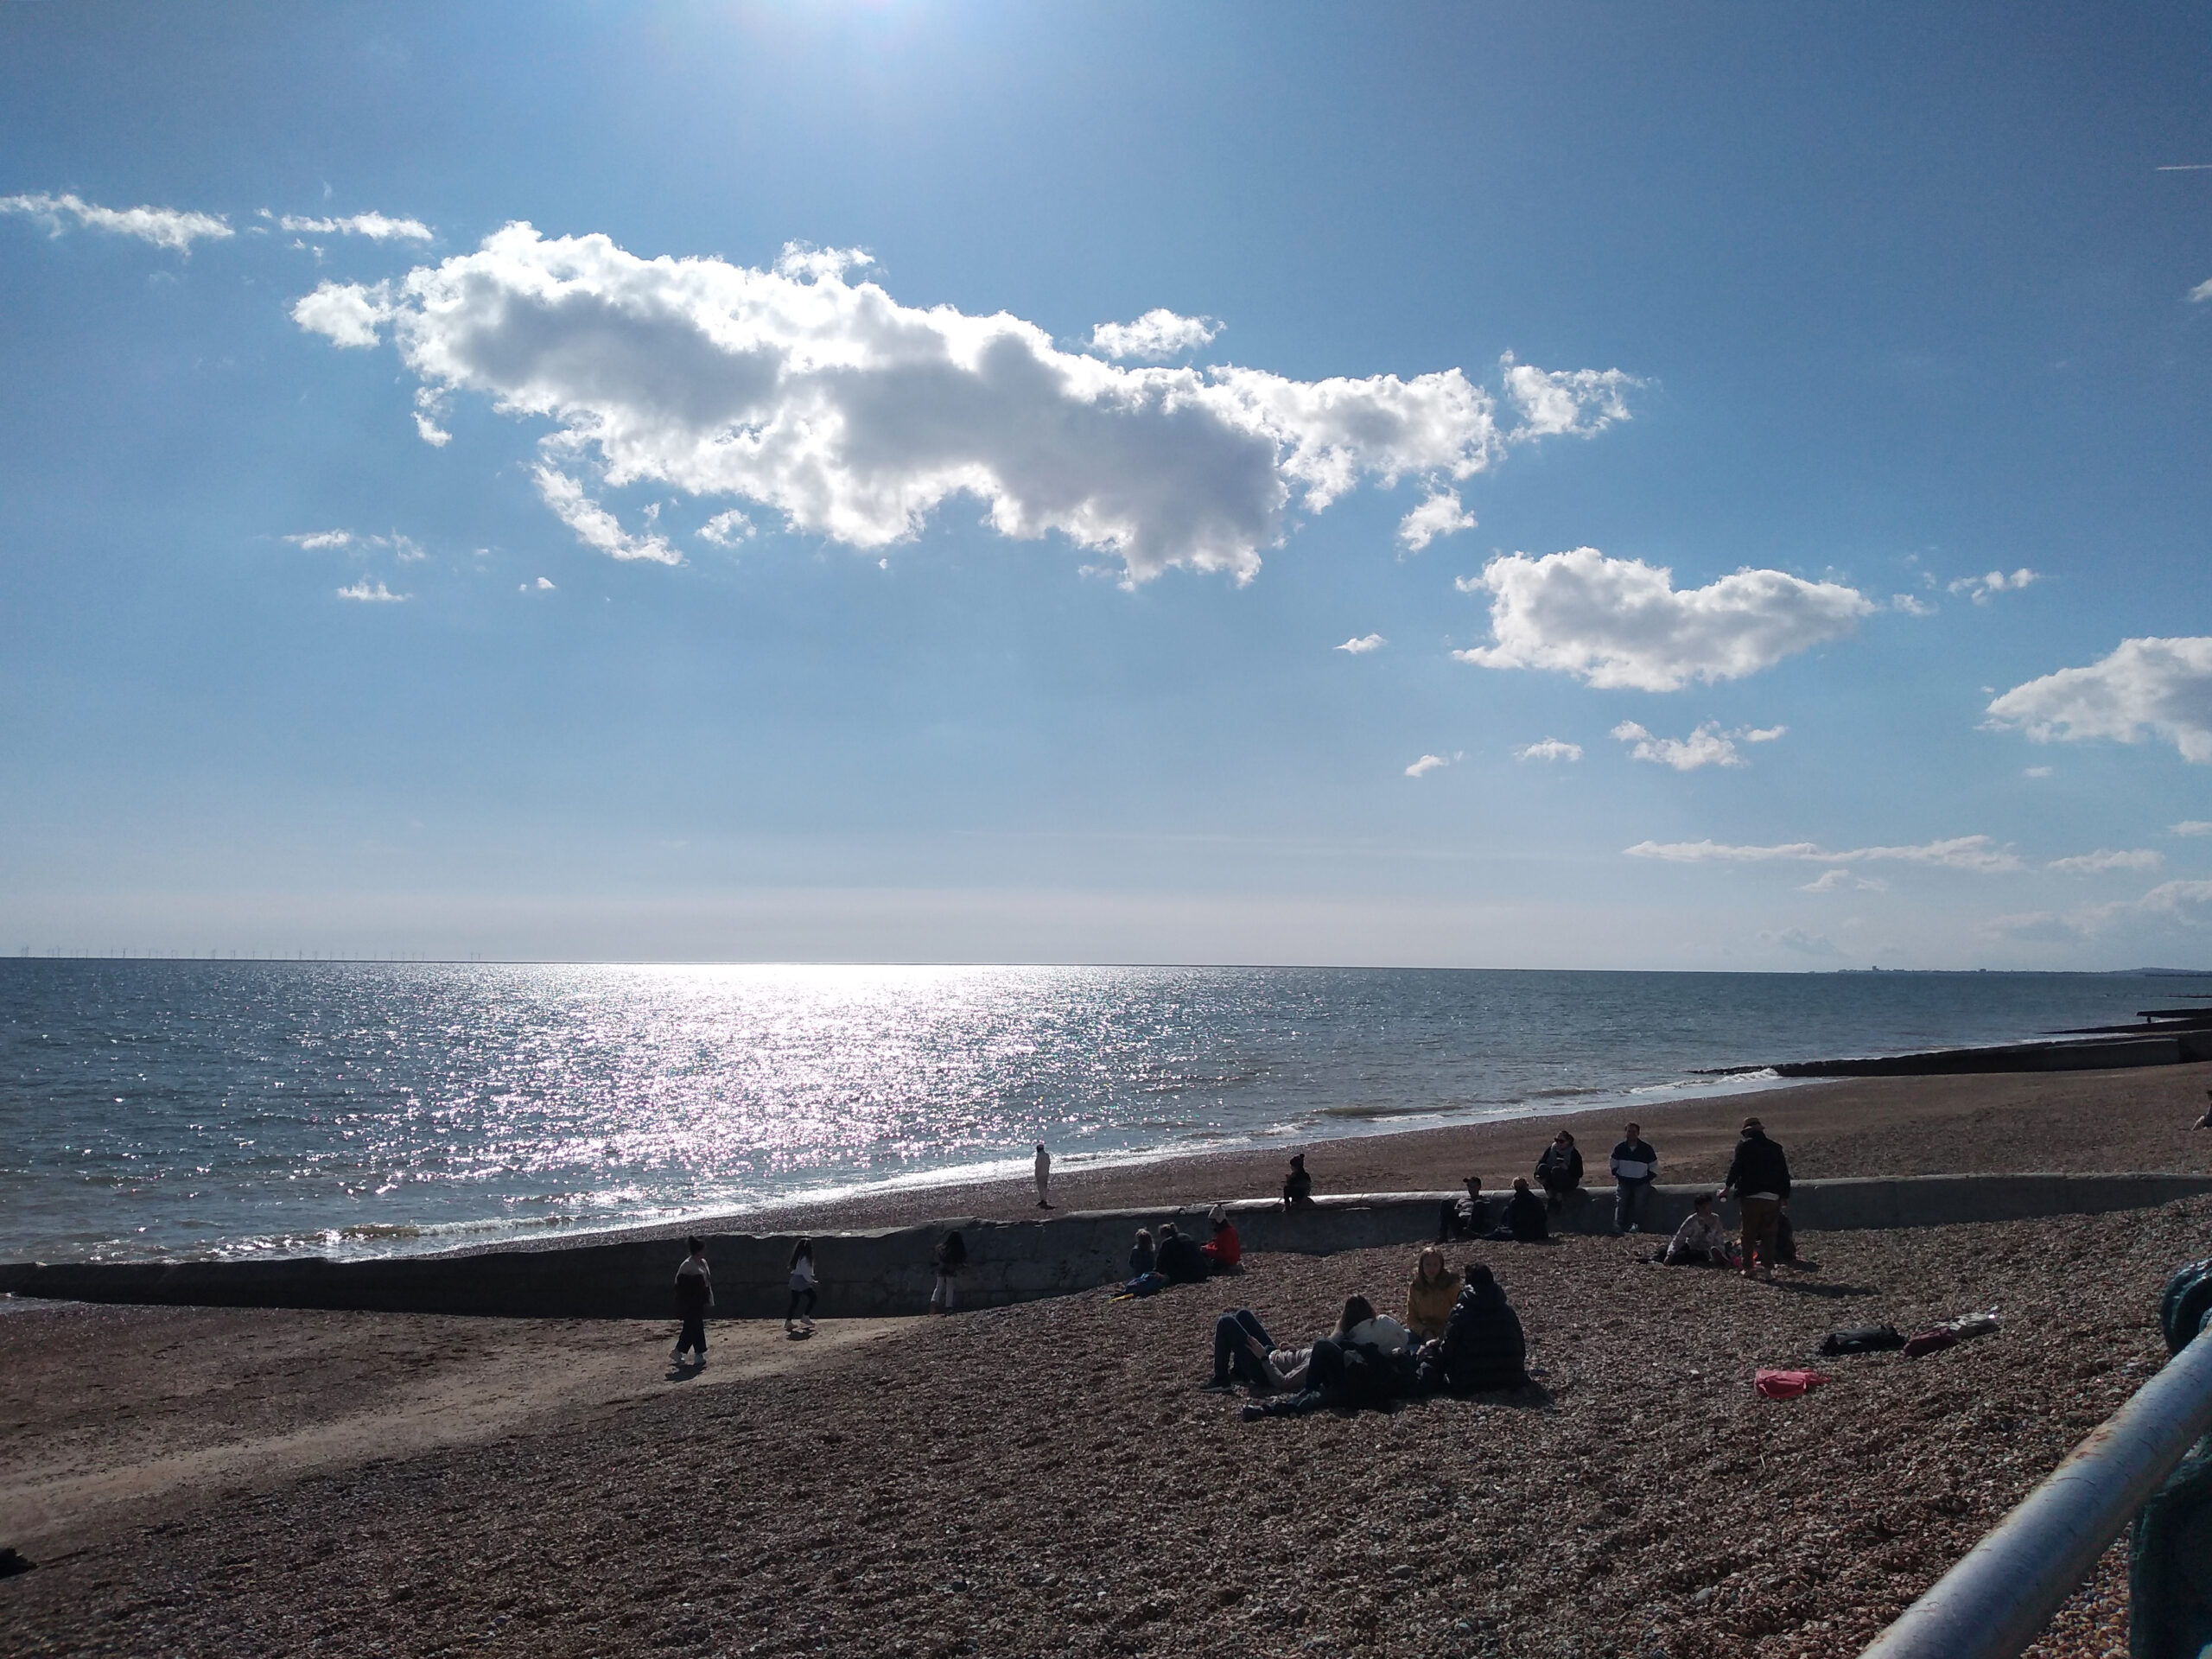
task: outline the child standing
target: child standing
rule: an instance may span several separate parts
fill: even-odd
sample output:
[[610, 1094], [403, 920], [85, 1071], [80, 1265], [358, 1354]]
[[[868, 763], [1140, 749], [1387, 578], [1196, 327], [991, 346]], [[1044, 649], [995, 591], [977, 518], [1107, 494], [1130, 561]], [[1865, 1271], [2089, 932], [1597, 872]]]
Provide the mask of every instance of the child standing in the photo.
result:
[[949, 1314], [953, 1311], [957, 1292], [957, 1279], [967, 1263], [967, 1254], [963, 1234], [956, 1230], [947, 1233], [936, 1247], [933, 1254], [936, 1276], [929, 1303], [931, 1311]]
[[796, 1242], [789, 1263], [789, 1285], [791, 1298], [785, 1320], [786, 1334], [795, 1333], [795, 1320], [810, 1333], [814, 1324], [811, 1316], [817, 1295], [811, 1240], [803, 1236]]
[[694, 1236], [687, 1240], [689, 1254], [676, 1273], [675, 1286], [678, 1312], [683, 1322], [678, 1340], [671, 1357], [673, 1363], [683, 1366], [687, 1348], [696, 1352], [697, 1364], [703, 1366], [706, 1355], [704, 1314], [715, 1304], [710, 1272], [705, 1258], [703, 1240]]

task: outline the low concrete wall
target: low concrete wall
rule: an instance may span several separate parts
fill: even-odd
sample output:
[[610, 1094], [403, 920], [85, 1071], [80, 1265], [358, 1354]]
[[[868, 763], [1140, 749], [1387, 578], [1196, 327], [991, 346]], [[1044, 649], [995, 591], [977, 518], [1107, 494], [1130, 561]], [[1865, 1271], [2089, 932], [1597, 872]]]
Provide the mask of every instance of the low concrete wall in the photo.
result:
[[[334, 1309], [495, 1316], [643, 1319], [670, 1317], [680, 1243], [614, 1237], [559, 1248], [410, 1255], [339, 1262], [316, 1257], [245, 1262], [0, 1266], [0, 1293], [103, 1302]], [[932, 1281], [931, 1247], [949, 1227], [964, 1231], [970, 1261], [958, 1284], [961, 1306], [995, 1306], [1096, 1287], [1121, 1279], [1135, 1230], [1167, 1221], [1205, 1236], [1204, 1210], [1075, 1212], [1014, 1224], [955, 1219], [893, 1230], [815, 1236], [823, 1317], [886, 1316], [922, 1312]], [[1993, 1222], [2152, 1207], [2212, 1192], [2212, 1176], [2064, 1173], [1830, 1179], [1797, 1183], [1790, 1205], [1796, 1225], [1810, 1232]], [[1269, 1201], [1230, 1205], [1246, 1251], [1322, 1255], [1363, 1248], [1414, 1245], [1435, 1237], [1442, 1205], [1452, 1193], [1338, 1195], [1293, 1213]], [[782, 1315], [791, 1236], [723, 1235], [708, 1239], [721, 1318]], [[1554, 1223], [1555, 1230], [1588, 1234], [1611, 1230], [1611, 1192], [1574, 1194]], [[1705, 1186], [1658, 1186], [1651, 1195], [1648, 1231], [1672, 1230]]]

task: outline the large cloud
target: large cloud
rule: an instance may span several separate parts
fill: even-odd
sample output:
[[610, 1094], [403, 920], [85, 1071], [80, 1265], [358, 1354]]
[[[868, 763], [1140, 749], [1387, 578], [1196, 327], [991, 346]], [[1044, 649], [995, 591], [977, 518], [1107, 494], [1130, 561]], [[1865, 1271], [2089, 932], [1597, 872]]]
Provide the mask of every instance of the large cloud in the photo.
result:
[[1582, 548], [1535, 558], [1520, 553], [1492, 560], [1478, 577], [1459, 580], [1462, 591], [1490, 594], [1495, 645], [1455, 652], [1458, 659], [1487, 667], [1548, 669], [1573, 674], [1592, 686], [1672, 692], [1693, 680], [1711, 682], [1739, 677], [1771, 666], [1783, 658], [1849, 632], [1874, 604], [1852, 588], [1829, 582], [1813, 582], [1772, 569], [1743, 569], [1696, 589], [1675, 590], [1669, 569]]
[[1001, 534], [1030, 539], [1054, 531], [1119, 557], [1134, 581], [1178, 565], [1251, 577], [1294, 504], [1317, 512], [1362, 481], [1421, 477], [1435, 488], [1489, 468], [1517, 436], [1594, 429], [1611, 417], [1618, 387], [1557, 378], [1585, 416], [1561, 417], [1541, 386], [1508, 400], [1537, 415], [1501, 423], [1497, 399], [1459, 371], [1302, 382], [1249, 368], [1124, 367], [1057, 348], [1045, 330], [1016, 317], [900, 306], [877, 283], [853, 279], [858, 255], [791, 250], [772, 271], [706, 258], [638, 258], [601, 235], [549, 238], [518, 223], [490, 236], [480, 248], [377, 288], [327, 283], [294, 307], [295, 321], [345, 346], [373, 344], [388, 325], [406, 365], [435, 394], [464, 390], [489, 395], [504, 413], [554, 420], [556, 461], [593, 455], [612, 486], [650, 480], [702, 497], [737, 497], [776, 509], [791, 527], [867, 549], [910, 537], [950, 495], [973, 494]]
[[187, 254], [194, 240], [230, 238], [235, 233], [222, 217], [185, 210], [143, 206], [118, 210], [90, 203], [70, 193], [57, 196], [42, 194], [0, 197], [0, 213], [22, 213], [42, 219], [54, 235], [60, 235], [66, 214], [83, 226], [132, 237]]
[[2187, 761], [2212, 765], [2212, 637], [2126, 639], [2109, 656], [2087, 667], [2062, 670], [2010, 690], [1990, 703], [1986, 711], [1990, 728], [2022, 729], [2036, 742], [2105, 738], [2132, 743], [2150, 736], [2172, 741]]

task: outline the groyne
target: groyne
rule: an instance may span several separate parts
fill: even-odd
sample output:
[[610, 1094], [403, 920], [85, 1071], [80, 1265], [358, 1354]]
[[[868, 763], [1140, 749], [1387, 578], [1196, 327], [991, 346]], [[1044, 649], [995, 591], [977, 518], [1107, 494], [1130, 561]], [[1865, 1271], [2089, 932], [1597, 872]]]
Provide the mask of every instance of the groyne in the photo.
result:
[[[314, 1309], [540, 1318], [653, 1319], [669, 1316], [680, 1243], [608, 1236], [558, 1247], [336, 1260], [321, 1257], [139, 1263], [0, 1265], [0, 1293], [96, 1302]], [[952, 1227], [963, 1231], [970, 1258], [958, 1286], [963, 1307], [996, 1306], [1096, 1288], [1121, 1280], [1135, 1230], [1168, 1222], [1205, 1236], [1204, 1208], [1073, 1212], [1010, 1224], [959, 1217], [896, 1229], [815, 1236], [823, 1317], [888, 1317], [922, 1312], [932, 1281], [931, 1248]], [[1790, 1210], [1798, 1228], [1814, 1232], [1995, 1222], [2148, 1208], [2212, 1192], [2212, 1177], [2158, 1173], [2028, 1174], [1827, 1179], [1796, 1184]], [[1437, 1192], [1334, 1195], [1294, 1211], [1264, 1200], [1228, 1205], [1247, 1252], [1323, 1255], [1355, 1249], [1416, 1244], [1436, 1236], [1441, 1206], [1456, 1195]], [[723, 1234], [708, 1238], [720, 1318], [766, 1318], [782, 1315], [792, 1235]], [[1609, 1189], [1576, 1194], [1554, 1224], [1558, 1231], [1602, 1235], [1611, 1227]], [[1673, 1230], [1705, 1186], [1666, 1185], [1651, 1194], [1650, 1230]]]

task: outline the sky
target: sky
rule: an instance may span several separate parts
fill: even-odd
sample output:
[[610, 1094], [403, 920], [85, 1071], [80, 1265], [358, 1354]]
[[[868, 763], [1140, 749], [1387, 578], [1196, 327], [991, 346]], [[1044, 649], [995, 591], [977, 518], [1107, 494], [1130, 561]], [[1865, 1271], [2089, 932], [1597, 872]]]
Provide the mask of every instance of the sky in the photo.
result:
[[0, 950], [631, 959], [1270, 963], [1731, 970], [2212, 966], [2212, 23], [2201, 7], [1575, 5], [827, 3], [10, 6], [0, 23]]

